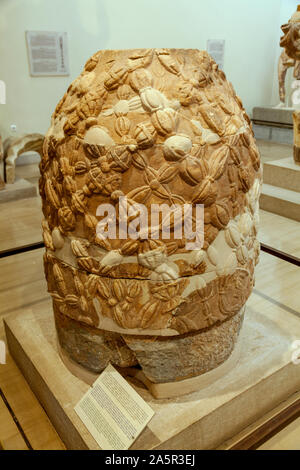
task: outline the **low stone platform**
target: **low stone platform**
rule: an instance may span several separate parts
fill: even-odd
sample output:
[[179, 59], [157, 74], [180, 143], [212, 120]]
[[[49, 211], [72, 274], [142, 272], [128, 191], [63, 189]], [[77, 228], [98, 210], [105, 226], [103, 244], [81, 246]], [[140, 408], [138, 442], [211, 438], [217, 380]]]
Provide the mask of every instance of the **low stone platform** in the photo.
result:
[[264, 107], [254, 107], [252, 114], [253, 127], [256, 139], [267, 140], [276, 143], [293, 144], [293, 109], [289, 108], [279, 108], [268, 106]]
[[264, 163], [263, 174], [263, 183], [264, 181], [260, 202], [260, 208], [289, 218], [300, 221], [300, 166], [295, 163], [292, 156], [289, 158], [271, 161]]
[[11, 184], [5, 184], [4, 189], [0, 190], [0, 203], [4, 203], [10, 201], [18, 200], [37, 196], [37, 190], [35, 185], [24, 179], [20, 179], [15, 181], [15, 183]]
[[290, 108], [279, 108], [268, 106], [263, 107], [253, 107], [253, 115], [252, 119], [255, 124], [275, 124], [279, 127], [283, 127], [292, 128], [293, 126], [293, 115], [294, 109]]
[[[156, 413], [133, 445], [131, 449], [214, 449], [241, 431], [278, 405], [300, 389], [300, 378], [299, 367], [292, 363], [292, 355], [291, 346], [293, 341], [300, 338], [300, 322], [298, 317], [281, 309], [266, 309], [262, 312], [248, 307], [244, 324], [241, 334], [241, 349], [239, 361], [236, 366], [213, 383], [185, 396], [168, 399], [155, 399], [137, 379], [128, 378], [136, 390]], [[44, 408], [57, 431], [69, 449], [100, 449], [75, 412], [74, 407], [90, 387], [87, 384], [73, 375], [64, 365], [59, 355], [52, 311], [49, 302], [42, 305], [34, 305], [18, 313], [9, 315], [5, 320], [6, 334], [10, 352]]]
[[300, 192], [300, 166], [295, 163], [292, 156], [289, 158], [287, 158], [271, 161], [264, 163], [263, 174], [263, 178], [265, 183], [269, 184], [293, 191]]

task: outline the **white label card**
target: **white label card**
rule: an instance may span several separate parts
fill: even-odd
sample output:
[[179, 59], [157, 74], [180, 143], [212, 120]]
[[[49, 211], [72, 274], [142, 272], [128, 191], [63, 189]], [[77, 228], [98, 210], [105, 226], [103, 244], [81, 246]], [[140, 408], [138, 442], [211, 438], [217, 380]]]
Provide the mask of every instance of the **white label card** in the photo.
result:
[[129, 448], [153, 416], [154, 412], [149, 406], [133, 388], [112, 365], [108, 365], [92, 386], [75, 407], [76, 412], [98, 444], [104, 450], [124, 450]]
[[30, 74], [33, 76], [69, 75], [68, 49], [67, 46], [67, 32], [54, 32], [32, 31], [27, 31], [26, 36], [30, 69]]
[[218, 65], [220, 69], [223, 69], [224, 65], [224, 60], [225, 44], [225, 40], [207, 40], [207, 51]]

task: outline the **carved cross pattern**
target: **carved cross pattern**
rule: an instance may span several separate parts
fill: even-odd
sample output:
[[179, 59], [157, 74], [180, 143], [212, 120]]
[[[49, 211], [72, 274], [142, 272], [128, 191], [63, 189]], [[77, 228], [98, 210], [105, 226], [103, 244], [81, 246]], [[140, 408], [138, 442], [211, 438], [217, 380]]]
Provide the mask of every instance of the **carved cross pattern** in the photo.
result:
[[170, 283], [157, 283], [150, 288], [152, 296], [155, 300], [152, 299], [145, 303], [140, 313], [142, 328], [146, 328], [154, 324], [156, 319], [163, 315], [172, 313], [173, 314], [178, 306], [185, 302], [185, 299], [181, 296], [188, 283], [188, 279], [182, 279], [182, 280]]
[[143, 186], [134, 189], [127, 194], [127, 197], [136, 201], [140, 203], [146, 203], [153, 194], [158, 197], [167, 200], [174, 205], [176, 199], [181, 201], [179, 202], [184, 202], [180, 197], [172, 194], [167, 185], [169, 183], [175, 178], [178, 173], [178, 169], [173, 166], [165, 165], [158, 170], [153, 169], [155, 168], [149, 167], [145, 168], [143, 176], [146, 184]]
[[97, 286], [98, 294], [106, 301], [113, 314], [113, 318], [122, 328], [134, 328], [137, 315], [136, 314], [134, 306], [134, 299], [139, 295], [141, 288], [140, 284], [137, 281], [129, 284], [127, 284], [125, 280], [120, 279], [112, 281], [110, 288], [102, 281], [98, 279]]
[[152, 287], [151, 291], [153, 295], [153, 297], [163, 302], [168, 302], [172, 300], [176, 297], [180, 297], [188, 283], [188, 280], [184, 279], [179, 281], [168, 283], [158, 283], [154, 286]]

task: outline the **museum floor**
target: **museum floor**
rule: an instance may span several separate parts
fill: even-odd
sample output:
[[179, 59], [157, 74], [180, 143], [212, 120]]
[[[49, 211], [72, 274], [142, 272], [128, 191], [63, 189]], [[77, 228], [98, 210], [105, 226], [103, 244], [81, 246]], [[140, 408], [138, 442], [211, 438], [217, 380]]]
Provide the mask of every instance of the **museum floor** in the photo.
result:
[[[5, 339], [2, 317], [33, 306], [42, 308], [51, 303], [47, 293], [42, 263], [43, 248], [39, 248], [42, 241], [40, 225], [41, 221], [41, 207], [39, 197], [2, 204], [0, 214], [0, 340]], [[4, 449], [61, 449], [65, 448], [49, 419], [14, 362], [8, 353], [6, 368], [0, 367], [0, 443]], [[300, 317], [299, 282], [299, 267], [292, 263], [263, 251], [256, 272], [256, 286], [247, 304], [252, 307], [258, 307], [262, 310], [287, 312]], [[283, 403], [267, 415], [263, 416], [221, 447], [228, 449], [234, 448], [279, 449], [300, 449], [300, 414], [299, 410], [300, 392], [287, 403]], [[299, 222], [265, 211], [261, 209], [259, 241], [267, 246], [295, 258], [300, 258]], [[263, 162], [289, 157], [291, 150], [291, 146], [260, 141], [259, 145]], [[37, 165], [18, 166], [17, 171], [32, 182], [37, 183], [38, 174]], [[298, 414], [293, 414], [293, 419], [284, 419], [285, 411], [297, 406]], [[31, 246], [30, 250], [21, 252], [27, 246]]]

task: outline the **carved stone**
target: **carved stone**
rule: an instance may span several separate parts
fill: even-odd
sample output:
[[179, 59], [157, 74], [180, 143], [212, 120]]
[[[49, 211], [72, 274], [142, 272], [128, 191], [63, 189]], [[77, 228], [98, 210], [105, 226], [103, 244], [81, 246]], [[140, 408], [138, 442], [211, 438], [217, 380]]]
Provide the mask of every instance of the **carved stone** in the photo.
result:
[[295, 14], [291, 18], [287, 24], [281, 26], [281, 28], [284, 34], [280, 41], [280, 45], [284, 48], [283, 54], [288, 58], [293, 61], [295, 65], [294, 76], [296, 80], [295, 85], [297, 89], [294, 93], [294, 102], [296, 110], [293, 114], [294, 128], [294, 160], [296, 164], [300, 164], [300, 129], [299, 125], [300, 117], [300, 50], [300, 5], [299, 5]]
[[[43, 201], [45, 254], [45, 273], [52, 298], [60, 347], [71, 359], [94, 372], [100, 372], [109, 362], [121, 367], [140, 366], [151, 381], [159, 383], [175, 381], [205, 373], [227, 360], [233, 350], [242, 322], [244, 305], [251, 292], [254, 281], [254, 268], [259, 256], [259, 244], [256, 238], [258, 223], [258, 202], [261, 184], [260, 160], [250, 121], [239, 99], [224, 74], [205, 51], [179, 49], [145, 49], [118, 51], [99, 51], [87, 62], [83, 72], [70, 86], [54, 112], [50, 128], [45, 138], [41, 169], [40, 192]], [[138, 239], [106, 239], [97, 235], [96, 227], [101, 219], [96, 213], [100, 204], [112, 204], [117, 210], [117, 226], [122, 226], [120, 203], [125, 195], [129, 205], [142, 202], [150, 214], [151, 204], [191, 204], [194, 210], [197, 204], [204, 204], [204, 244], [202, 249], [187, 250], [185, 238], [175, 239], [174, 234], [175, 218], [168, 239], [164, 239], [159, 227], [157, 239], [148, 238], [141, 229]]]
[[284, 34], [280, 39], [280, 46], [284, 48], [287, 56], [296, 61], [300, 61], [300, 49], [299, 45], [300, 33], [300, 5], [298, 5], [297, 10], [292, 16], [287, 24], [282, 25], [281, 28]]
[[5, 181], [9, 184], [13, 184], [15, 181], [15, 167], [17, 158], [22, 154], [29, 151], [33, 151], [39, 153], [42, 157], [43, 148], [43, 144], [44, 136], [40, 134], [28, 134], [17, 138], [13, 138], [9, 137], [4, 142], [4, 148], [5, 170]]
[[[286, 94], [285, 83], [287, 71], [289, 68], [294, 67], [294, 76], [297, 80], [298, 79], [299, 69], [299, 65], [298, 67], [299, 62], [292, 59], [288, 56], [285, 50], [283, 50], [279, 58], [278, 63], [278, 74], [279, 92], [280, 102], [281, 106], [285, 106], [286, 100]], [[296, 68], [296, 64], [297, 62], [297, 66]]]
[[[286, 98], [285, 81], [288, 68], [294, 67], [293, 75], [295, 79], [293, 86], [297, 88], [299, 87], [298, 81], [300, 80], [300, 51], [299, 47], [300, 23], [300, 4], [295, 12], [292, 16], [288, 23], [281, 26], [281, 28], [284, 34], [280, 41], [280, 45], [283, 49], [278, 62], [278, 75], [279, 87], [280, 105], [281, 107], [285, 105]], [[294, 101], [292, 96], [293, 105], [294, 107]]]

